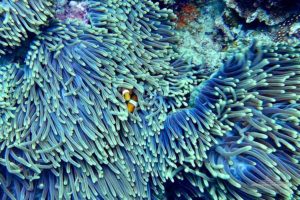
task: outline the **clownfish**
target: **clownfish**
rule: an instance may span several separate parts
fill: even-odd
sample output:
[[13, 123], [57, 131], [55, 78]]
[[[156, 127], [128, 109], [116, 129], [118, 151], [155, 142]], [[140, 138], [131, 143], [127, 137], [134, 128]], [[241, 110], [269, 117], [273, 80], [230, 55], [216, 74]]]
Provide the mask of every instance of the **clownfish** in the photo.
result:
[[134, 94], [132, 90], [128, 89], [123, 89], [122, 91], [122, 95], [124, 99], [126, 102], [128, 111], [131, 113], [134, 112], [134, 111], [138, 104], [138, 97]]
[[127, 108], [130, 113], [132, 113], [134, 111], [138, 104], [138, 99], [136, 95], [134, 93], [131, 98], [127, 104]]
[[126, 102], [130, 100], [131, 98], [132, 90], [125, 89], [123, 90], [122, 91], [122, 95]]

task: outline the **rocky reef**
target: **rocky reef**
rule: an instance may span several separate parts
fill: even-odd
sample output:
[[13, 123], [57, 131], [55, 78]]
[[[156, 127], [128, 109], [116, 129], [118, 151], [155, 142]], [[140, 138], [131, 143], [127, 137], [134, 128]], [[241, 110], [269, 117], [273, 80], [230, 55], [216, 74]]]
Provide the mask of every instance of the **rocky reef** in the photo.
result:
[[253, 22], [255, 19], [268, 25], [275, 25], [283, 22], [290, 17], [296, 14], [299, 14], [300, 4], [298, 1], [290, 0], [224, 0], [227, 6], [236, 11], [241, 17], [245, 18], [246, 22], [249, 23]]

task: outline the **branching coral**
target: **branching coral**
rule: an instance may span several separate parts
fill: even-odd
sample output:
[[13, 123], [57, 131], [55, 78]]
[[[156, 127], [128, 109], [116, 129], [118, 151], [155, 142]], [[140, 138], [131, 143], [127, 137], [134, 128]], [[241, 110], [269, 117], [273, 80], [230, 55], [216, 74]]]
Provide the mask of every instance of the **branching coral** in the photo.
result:
[[[173, 193], [187, 197], [199, 197], [231, 199], [280, 198], [299, 197], [297, 190], [300, 181], [297, 175], [300, 171], [299, 160], [299, 90], [299, 46], [289, 47], [282, 45], [271, 48], [253, 46], [244, 56], [236, 56], [192, 93], [189, 104], [187, 98], [199, 78], [197, 68], [187, 65], [179, 59], [174, 49], [177, 38], [173, 31], [173, 14], [148, 0], [136, 1], [108, 1], [87, 1], [87, 13], [90, 24], [70, 19], [54, 21], [32, 40], [24, 62], [4, 56], [0, 69], [0, 194], [2, 199], [153, 199], [174, 198], [169, 188], [173, 189]], [[128, 112], [122, 93], [123, 89], [132, 90], [137, 96], [138, 104], [134, 112]]]

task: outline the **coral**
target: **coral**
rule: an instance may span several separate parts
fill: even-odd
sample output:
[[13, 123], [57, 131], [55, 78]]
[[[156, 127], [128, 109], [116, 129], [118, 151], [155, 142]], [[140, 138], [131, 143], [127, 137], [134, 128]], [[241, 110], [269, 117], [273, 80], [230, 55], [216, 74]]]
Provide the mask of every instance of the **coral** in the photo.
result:
[[[299, 98], [299, 46], [280, 45], [271, 47], [261, 47], [254, 45], [244, 54], [236, 56], [199, 86], [199, 67], [188, 65], [180, 59], [175, 49], [178, 39], [174, 31], [174, 14], [169, 10], [160, 8], [150, 0], [131, 1], [125, 0], [86, 1], [87, 24], [80, 18], [69, 17], [51, 20], [31, 41], [22, 61], [17, 54], [7, 54], [0, 59], [0, 199], [165, 199], [176, 199], [176, 195], [188, 198], [201, 197], [217, 199], [299, 198], [298, 189], [300, 182], [298, 175], [300, 171], [299, 158], [299, 119], [300, 115]], [[137, 103], [134, 110], [128, 110], [127, 103], [122, 95], [124, 90], [129, 90]]]
[[[226, 52], [223, 51], [222, 41], [226, 39], [222, 33], [221, 35], [216, 24], [217, 20], [222, 13], [223, 9], [221, 2], [216, 2], [205, 5], [201, 5], [197, 10], [198, 14], [196, 19], [192, 22], [187, 23], [185, 27], [176, 30], [180, 39], [178, 46], [178, 50], [182, 55], [184, 59], [193, 64], [201, 66], [200, 69], [202, 74], [210, 76], [219, 66], [221, 66], [226, 55]], [[181, 6], [188, 5], [186, 4], [182, 4]]]
[[57, 3], [56, 14], [56, 16], [55, 17], [60, 20], [73, 19], [77, 19], [82, 21], [85, 23], [89, 23], [89, 21], [87, 17], [87, 7], [86, 2], [82, 2], [70, 1], [69, 3], [65, 2]]
[[[197, 31], [202, 28], [201, 23], [200, 25], [196, 23], [192, 23], [191, 25], [196, 31], [192, 32], [188, 30], [181, 30], [180, 35], [182, 39], [179, 45], [179, 52], [181, 52], [184, 59], [186, 59], [193, 64], [200, 65], [201, 67], [201, 73], [204, 75], [210, 75], [221, 66], [225, 57], [226, 53], [222, 50], [222, 46], [204, 33]], [[206, 33], [210, 31], [209, 27], [207, 27], [207, 31]], [[211, 51], [207, 51], [208, 48]]]
[[294, 14], [298, 14], [298, 11], [300, 7], [300, 3], [298, 1], [290, 0], [224, 0], [227, 6], [232, 9], [236, 11], [241, 17], [245, 18], [247, 23], [252, 23], [255, 19], [268, 25], [275, 25], [283, 22]]
[[[277, 40], [282, 42], [283, 41], [288, 41], [291, 39], [296, 39], [296, 43], [299, 36], [299, 19], [300, 15], [298, 14], [297, 14], [284, 21], [283, 23], [279, 24], [279, 26], [278, 30], [275, 35]], [[293, 43], [294, 43], [294, 41], [290, 42]]]
[[183, 28], [196, 19], [199, 15], [199, 9], [198, 11], [197, 6], [191, 3], [187, 3], [187, 4], [182, 5], [177, 13], [177, 18], [178, 16], [177, 23], [177, 28]]

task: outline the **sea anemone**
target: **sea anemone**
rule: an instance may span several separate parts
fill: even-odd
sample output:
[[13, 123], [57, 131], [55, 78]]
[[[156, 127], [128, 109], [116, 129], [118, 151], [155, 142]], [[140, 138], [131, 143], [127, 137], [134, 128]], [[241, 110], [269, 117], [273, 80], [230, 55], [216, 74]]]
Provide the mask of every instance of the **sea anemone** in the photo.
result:
[[28, 34], [36, 34], [40, 31], [40, 27], [44, 25], [48, 22], [49, 18], [53, 16], [52, 1], [34, 0], [17, 0], [19, 1], [11, 0], [7, 0], [5, 1], [1, 1], [0, 6], [0, 48], [1, 46], [0, 54], [5, 54], [10, 49], [15, 48], [21, 45], [22, 41], [28, 38]]
[[[174, 16], [170, 10], [162, 9], [150, 1], [121, 1], [110, 0], [106, 1], [88, 1], [86, 6], [89, 23], [76, 19], [54, 19], [32, 39], [23, 59], [14, 59], [20, 54], [7, 54], [0, 59], [0, 195], [2, 199], [158, 199], [184, 197], [188, 198], [201, 197], [217, 199], [299, 198], [297, 191], [300, 181], [297, 175], [300, 171], [299, 160], [299, 90], [299, 46], [278, 45], [273, 47], [262, 47], [254, 45], [245, 53], [234, 57], [207, 80], [195, 88], [200, 79], [197, 67], [188, 65], [180, 59], [175, 50], [177, 38], [173, 31], [174, 25], [171, 21]], [[122, 92], [126, 89], [135, 95], [136, 108], [129, 111]]]
[[192, 108], [184, 110], [179, 113], [175, 113], [176, 117], [168, 116], [165, 125], [165, 132], [161, 133], [163, 147], [168, 149], [165, 158], [173, 169], [169, 169], [175, 187], [180, 187], [176, 196], [203, 197], [217, 199], [297, 199], [300, 195], [298, 191], [300, 180], [298, 175], [300, 171], [299, 156], [300, 145], [299, 126], [300, 109], [299, 102], [300, 97], [299, 92], [299, 45], [289, 46], [280, 44], [274, 47], [261, 47], [254, 45], [243, 55], [238, 55], [229, 61], [208, 80], [199, 86], [194, 92], [191, 99]]
[[[3, 174], [0, 178], [4, 198], [29, 199], [37, 198], [48, 199], [79, 199], [148, 198], [160, 191], [152, 189], [152, 181], [155, 185], [157, 174], [150, 178], [154, 164], [157, 160], [150, 144], [160, 131], [168, 110], [175, 110], [185, 105], [187, 101], [186, 95], [192, 90], [194, 77], [192, 68], [176, 58], [178, 56], [173, 49], [173, 44], [177, 39], [172, 30], [173, 23], [168, 20], [173, 16], [170, 10], [159, 10], [158, 5], [147, 1], [134, 2], [120, 1], [116, 4], [109, 2], [92, 2], [87, 2], [90, 25], [75, 19], [61, 19], [51, 21], [48, 27], [32, 39], [24, 61], [16, 63], [19, 59], [12, 59], [12, 64], [1, 67], [3, 91], [1, 112], [2, 116], [1, 139], [1, 170]], [[138, 106], [133, 113], [128, 111], [121, 92], [124, 88], [132, 90], [138, 97]]]

